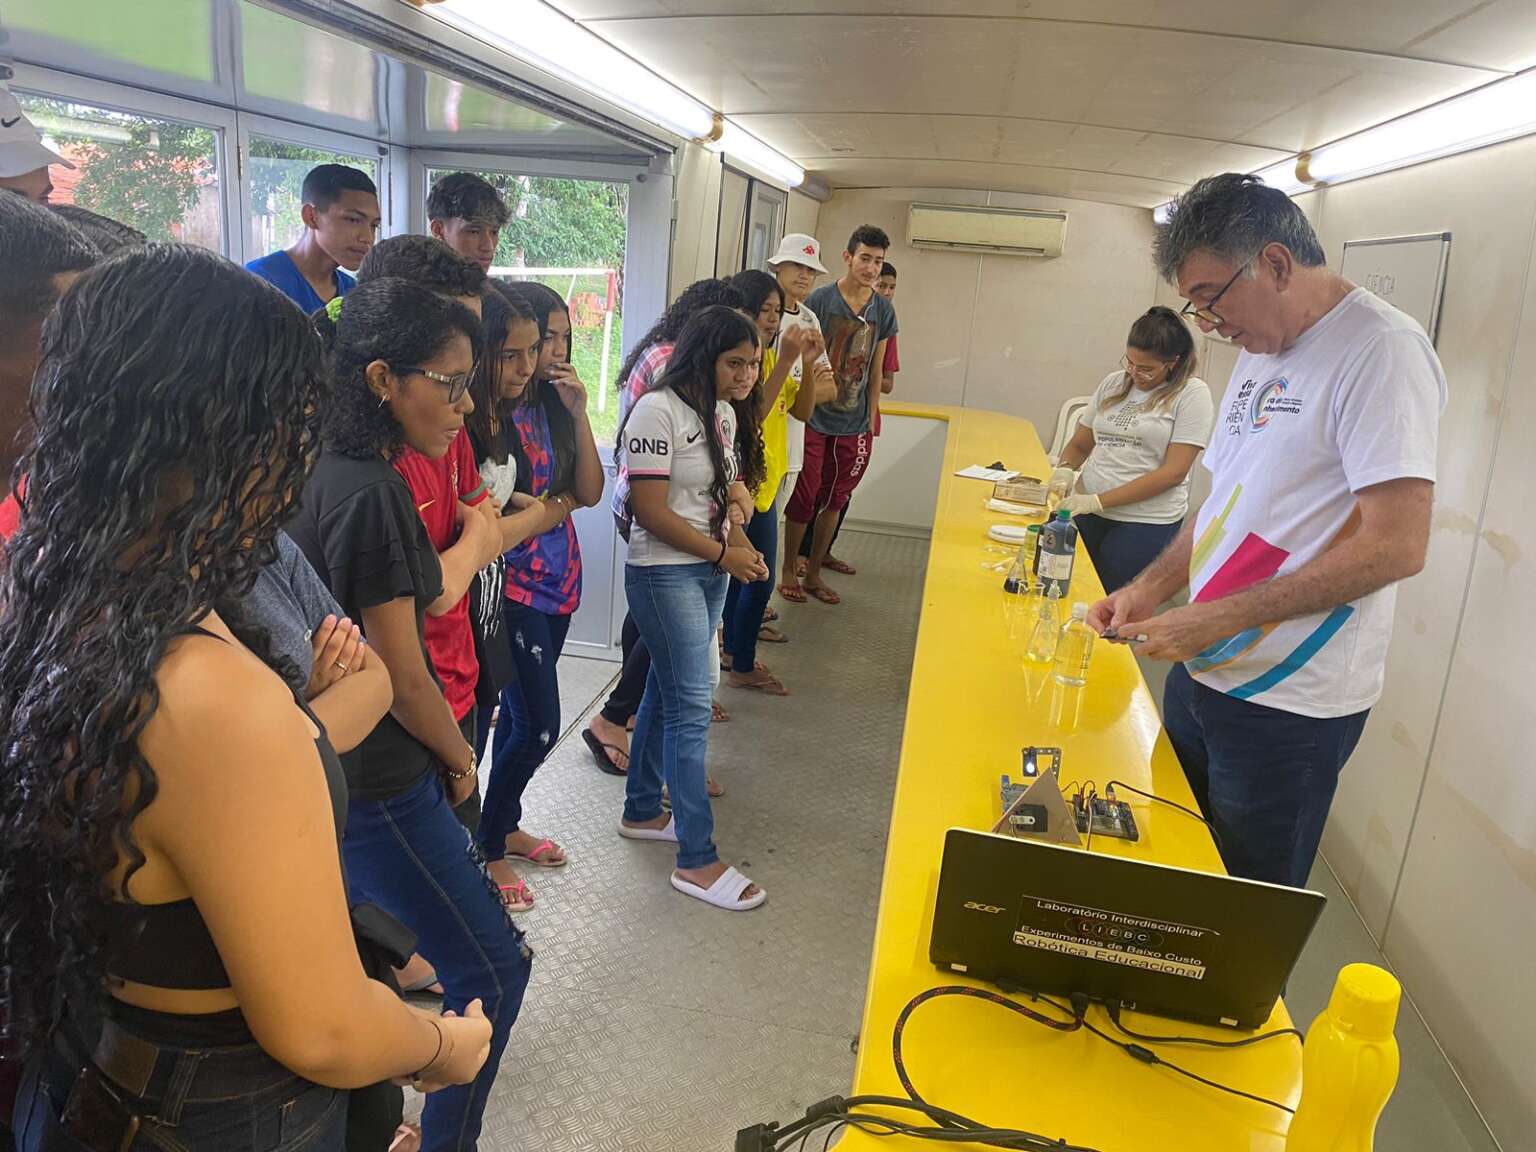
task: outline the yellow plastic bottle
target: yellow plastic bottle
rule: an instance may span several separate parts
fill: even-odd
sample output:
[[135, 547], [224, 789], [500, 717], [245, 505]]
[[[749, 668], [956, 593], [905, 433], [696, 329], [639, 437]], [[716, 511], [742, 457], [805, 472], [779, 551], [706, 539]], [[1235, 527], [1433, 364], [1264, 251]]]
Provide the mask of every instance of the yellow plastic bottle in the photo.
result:
[[1401, 986], [1391, 974], [1376, 966], [1362, 963], [1342, 967], [1326, 1009], [1317, 1017], [1307, 1035], [1303, 1051], [1302, 1095], [1287, 1136], [1286, 1152], [1372, 1152], [1376, 1124], [1397, 1080], [1400, 1056], [1393, 1032], [1401, 996]]

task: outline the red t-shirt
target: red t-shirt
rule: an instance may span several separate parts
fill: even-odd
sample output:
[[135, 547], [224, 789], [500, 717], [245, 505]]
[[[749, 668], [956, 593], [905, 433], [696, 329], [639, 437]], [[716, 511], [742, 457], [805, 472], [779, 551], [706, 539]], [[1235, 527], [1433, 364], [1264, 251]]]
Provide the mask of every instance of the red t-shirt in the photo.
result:
[[[892, 335], [887, 341], [882, 368], [883, 375], [895, 375], [900, 369], [896, 335]], [[881, 414], [877, 406], [873, 428], [873, 435], [878, 436], [881, 430]]]
[[[459, 534], [457, 504], [460, 500], [475, 506], [487, 497], [476, 467], [468, 433], [461, 430], [447, 455], [435, 461], [407, 447], [393, 464], [407, 484], [434, 548], [441, 555], [456, 542]], [[461, 721], [474, 705], [479, 672], [466, 594], [448, 613], [438, 616], [427, 615], [424, 624], [424, 641], [455, 718]]]
[[19, 528], [20, 507], [13, 495], [7, 494], [0, 502], [0, 541], [8, 540]]

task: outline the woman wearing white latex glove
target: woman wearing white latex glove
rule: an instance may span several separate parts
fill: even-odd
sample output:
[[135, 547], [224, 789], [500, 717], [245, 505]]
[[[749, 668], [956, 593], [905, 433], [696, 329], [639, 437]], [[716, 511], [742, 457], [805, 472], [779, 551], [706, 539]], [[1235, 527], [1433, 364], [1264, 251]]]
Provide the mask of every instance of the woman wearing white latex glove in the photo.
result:
[[1061, 455], [1052, 479], [1069, 474], [1082, 491], [1067, 496], [1059, 506], [1070, 511], [1107, 593], [1131, 582], [1179, 532], [1188, 506], [1189, 473], [1213, 426], [1213, 405], [1207, 384], [1193, 376], [1195, 351], [1192, 335], [1176, 313], [1160, 305], [1149, 310], [1132, 325], [1122, 366], [1102, 380], [1081, 416], [1074, 436]]

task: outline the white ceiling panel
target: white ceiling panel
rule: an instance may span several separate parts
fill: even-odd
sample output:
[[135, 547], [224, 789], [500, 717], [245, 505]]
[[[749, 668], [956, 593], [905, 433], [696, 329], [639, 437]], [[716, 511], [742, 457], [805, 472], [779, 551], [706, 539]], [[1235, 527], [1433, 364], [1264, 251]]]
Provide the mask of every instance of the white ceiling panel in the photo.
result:
[[1152, 208], [1182, 191], [1184, 184], [1103, 173], [958, 161], [839, 158], [817, 169], [826, 173], [837, 187], [887, 187], [984, 188], [1099, 201]]
[[1525, 57], [1510, 41], [1511, 32], [1529, 47], [1536, 42], [1536, 23], [1529, 0], [1356, 0], [1346, 3], [1335, 0], [1241, 0], [1217, 5], [1205, 0], [840, 0], [833, 6], [811, 0], [556, 0], [557, 6], [583, 22], [667, 18], [679, 20], [725, 16], [761, 16], [779, 19], [822, 19], [830, 7], [839, 15], [959, 17], [1018, 23], [1070, 22], [1178, 30], [1417, 56], [1480, 67], [1509, 68]]
[[1313, 117], [1329, 138], [1354, 129], [1367, 117], [1405, 110], [1495, 79], [1502, 73], [1453, 65], [1309, 46], [1081, 23], [1003, 22], [961, 19], [910, 19], [836, 16], [774, 22], [772, 53], [763, 50], [768, 20], [738, 17], [682, 22], [654, 19], [599, 23], [600, 32], [708, 103], [732, 115], [751, 112], [877, 110], [1026, 116], [1148, 131], [1170, 131], [1291, 150], [1316, 141], [1264, 137], [1258, 129], [1282, 113], [1347, 84], [1362, 102], [1362, 114]]
[[742, 126], [788, 153], [813, 162], [818, 171], [824, 170], [824, 160], [848, 156], [911, 160], [946, 159], [1073, 168], [1188, 183], [1213, 170], [1256, 170], [1285, 157], [1288, 153], [1200, 139], [1027, 119], [882, 113], [858, 115], [752, 115], [737, 117]]
[[1032, 190], [1134, 203], [1151, 202], [1214, 170], [1254, 169], [1536, 64], [1536, 0], [1157, 0], [553, 0], [560, 8], [833, 184], [925, 181], [937, 186]]

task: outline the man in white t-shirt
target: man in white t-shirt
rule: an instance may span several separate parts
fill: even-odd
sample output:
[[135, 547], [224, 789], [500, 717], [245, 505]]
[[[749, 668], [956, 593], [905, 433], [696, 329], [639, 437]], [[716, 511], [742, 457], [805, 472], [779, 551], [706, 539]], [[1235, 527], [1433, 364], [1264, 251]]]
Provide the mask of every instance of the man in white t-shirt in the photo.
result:
[[[1163, 722], [1233, 874], [1301, 886], [1307, 878], [1339, 776], [1381, 691], [1397, 582], [1417, 573], [1425, 562], [1432, 506], [1439, 416], [1446, 400], [1446, 382], [1433, 349], [1417, 322], [1327, 269], [1323, 250], [1301, 208], [1254, 176], [1227, 174], [1199, 181], [1182, 197], [1154, 243], [1159, 272], [1190, 302], [1184, 313], [1242, 347], [1204, 457], [1213, 487], [1197, 518], [1139, 578], [1093, 608], [1089, 620], [1100, 632], [1137, 642], [1148, 657], [1182, 662], [1168, 675]], [[1191, 603], [1159, 613], [1158, 608], [1187, 584]]]

